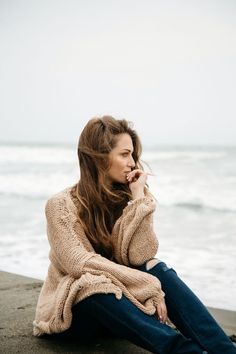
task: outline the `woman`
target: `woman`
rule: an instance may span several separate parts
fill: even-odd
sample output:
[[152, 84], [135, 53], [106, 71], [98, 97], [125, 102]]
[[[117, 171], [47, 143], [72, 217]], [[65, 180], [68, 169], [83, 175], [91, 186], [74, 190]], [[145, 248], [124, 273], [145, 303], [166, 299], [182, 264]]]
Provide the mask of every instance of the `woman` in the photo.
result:
[[[131, 128], [126, 120], [117, 120], [109, 116], [90, 120], [82, 131], [78, 146], [78, 155], [80, 166], [80, 179], [78, 183], [51, 197], [46, 204], [47, 229], [50, 246], [50, 266], [38, 300], [34, 325], [34, 336], [40, 336], [44, 334], [73, 333], [80, 338], [89, 338], [108, 333], [124, 338], [154, 353], [236, 353], [234, 346], [203, 305], [187, 286], [183, 283], [174, 270], [155, 257], [158, 249], [158, 243], [153, 227], [152, 221], [155, 203], [146, 183], [148, 173], [144, 172], [140, 163], [141, 143], [135, 131]], [[178, 330], [169, 325], [168, 317], [174, 324]]]

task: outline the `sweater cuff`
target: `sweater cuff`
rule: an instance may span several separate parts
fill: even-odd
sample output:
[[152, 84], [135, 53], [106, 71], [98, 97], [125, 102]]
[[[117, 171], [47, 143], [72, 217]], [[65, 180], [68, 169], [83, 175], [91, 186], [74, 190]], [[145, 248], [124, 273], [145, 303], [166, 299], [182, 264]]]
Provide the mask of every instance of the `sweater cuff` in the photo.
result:
[[132, 210], [132, 208], [136, 208], [138, 206], [142, 204], [146, 204], [144, 205], [150, 206], [155, 210], [156, 205], [155, 200], [151, 197], [149, 196], [145, 196], [134, 200], [130, 200], [127, 204], [127, 206], [123, 209], [123, 213], [126, 213], [130, 210]]

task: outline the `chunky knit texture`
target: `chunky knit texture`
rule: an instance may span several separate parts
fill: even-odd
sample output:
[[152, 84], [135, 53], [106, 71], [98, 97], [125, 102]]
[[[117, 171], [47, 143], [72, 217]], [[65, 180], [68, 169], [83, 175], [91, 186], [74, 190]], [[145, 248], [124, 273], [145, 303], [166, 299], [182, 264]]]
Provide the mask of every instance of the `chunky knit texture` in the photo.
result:
[[155, 257], [158, 249], [158, 241], [153, 228], [152, 219], [156, 204], [149, 192], [145, 191], [145, 196], [126, 206], [113, 228], [111, 236], [114, 240], [115, 246], [115, 255], [116, 263], [96, 253], [90, 242], [87, 238], [77, 216], [77, 207], [73, 200], [70, 187], [50, 198], [47, 202], [45, 210], [47, 221], [47, 235], [51, 247], [49, 255], [50, 263], [47, 276], [42, 287], [38, 300], [33, 328], [33, 335], [38, 336], [62, 332], [70, 327], [72, 319], [72, 306], [90, 295], [97, 293], [114, 293], [117, 299], [121, 299], [123, 294], [144, 313], [151, 315], [155, 314], [157, 304], [164, 295], [159, 280], [152, 275], [134, 268]]

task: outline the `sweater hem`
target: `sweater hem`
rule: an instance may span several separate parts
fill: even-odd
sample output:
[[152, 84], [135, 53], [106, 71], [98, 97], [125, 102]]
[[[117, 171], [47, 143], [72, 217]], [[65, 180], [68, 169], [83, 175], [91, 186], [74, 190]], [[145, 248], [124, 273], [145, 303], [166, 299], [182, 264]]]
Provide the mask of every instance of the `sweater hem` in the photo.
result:
[[[79, 291], [72, 306], [71, 307], [70, 312], [71, 310], [73, 305], [77, 304], [86, 298], [92, 295], [94, 295], [98, 293], [105, 293], [103, 294], [113, 293], [119, 301], [120, 298], [121, 300], [122, 294], [122, 290], [118, 287], [112, 283], [106, 284], [102, 283], [100, 284], [96, 284], [96, 288], [95, 290], [94, 285], [90, 285], [85, 287]], [[59, 333], [63, 332], [69, 328], [71, 324], [71, 321], [68, 321], [68, 323], [63, 323], [65, 322], [58, 323], [56, 328], [50, 324], [55, 323], [53, 318], [51, 318], [50, 321], [44, 322], [46, 321], [38, 321], [34, 320], [33, 323], [33, 336], [38, 337], [40, 337], [46, 334], [50, 335], [52, 334]]]

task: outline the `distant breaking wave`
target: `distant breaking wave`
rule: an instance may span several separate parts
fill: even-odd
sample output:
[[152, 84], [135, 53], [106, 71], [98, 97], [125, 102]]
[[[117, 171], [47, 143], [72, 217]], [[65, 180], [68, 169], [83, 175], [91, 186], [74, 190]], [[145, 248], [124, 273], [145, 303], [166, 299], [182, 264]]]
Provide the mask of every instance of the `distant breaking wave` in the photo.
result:
[[228, 208], [224, 208], [216, 207], [204, 204], [199, 203], [183, 202], [177, 202], [179, 203], [175, 203], [172, 205], [178, 207], [182, 208], [191, 209], [197, 211], [209, 210], [221, 212], [234, 212], [236, 211], [236, 207], [235, 209]]
[[48, 198], [51, 194], [35, 194], [35, 195], [24, 193], [18, 192], [20, 193], [8, 192], [0, 191], [0, 197], [17, 198], [21, 199], [34, 200], [43, 200]]
[[[203, 204], [205, 203], [194, 202], [188, 201], [190, 202], [180, 202], [182, 201], [169, 203], [165, 202], [160, 202], [157, 197], [157, 200], [161, 209], [162, 205], [164, 207], [173, 207], [189, 209], [198, 212], [210, 211], [217, 212], [230, 213], [234, 213], [236, 212], [236, 208], [230, 207], [227, 208], [218, 206]], [[60, 188], [60, 190], [59, 189], [54, 191], [55, 192], [45, 191], [37, 191], [36, 189], [34, 193], [30, 192], [30, 193], [20, 191], [11, 192], [13, 191], [0, 191], [0, 198], [4, 197], [7, 198], [16, 198], [30, 200], [46, 200], [55, 193], [59, 192], [59, 191], [64, 189], [64, 188]], [[67, 187], [70, 185], [66, 186], [65, 185], [65, 189]], [[71, 185], [72, 187], [72, 182]]]
[[[157, 147], [153, 149], [144, 151], [143, 158], [151, 168], [153, 175], [148, 177], [148, 182], [151, 191], [156, 197], [161, 206], [180, 208], [201, 212], [209, 210], [226, 213], [236, 211], [236, 148], [229, 148], [223, 147], [219, 148], [201, 147], [179, 148], [173, 147], [165, 148]], [[23, 145], [0, 145], [0, 195], [5, 199], [23, 198], [29, 200], [42, 200], [76, 183], [79, 178], [79, 167], [77, 159], [75, 146]]]

